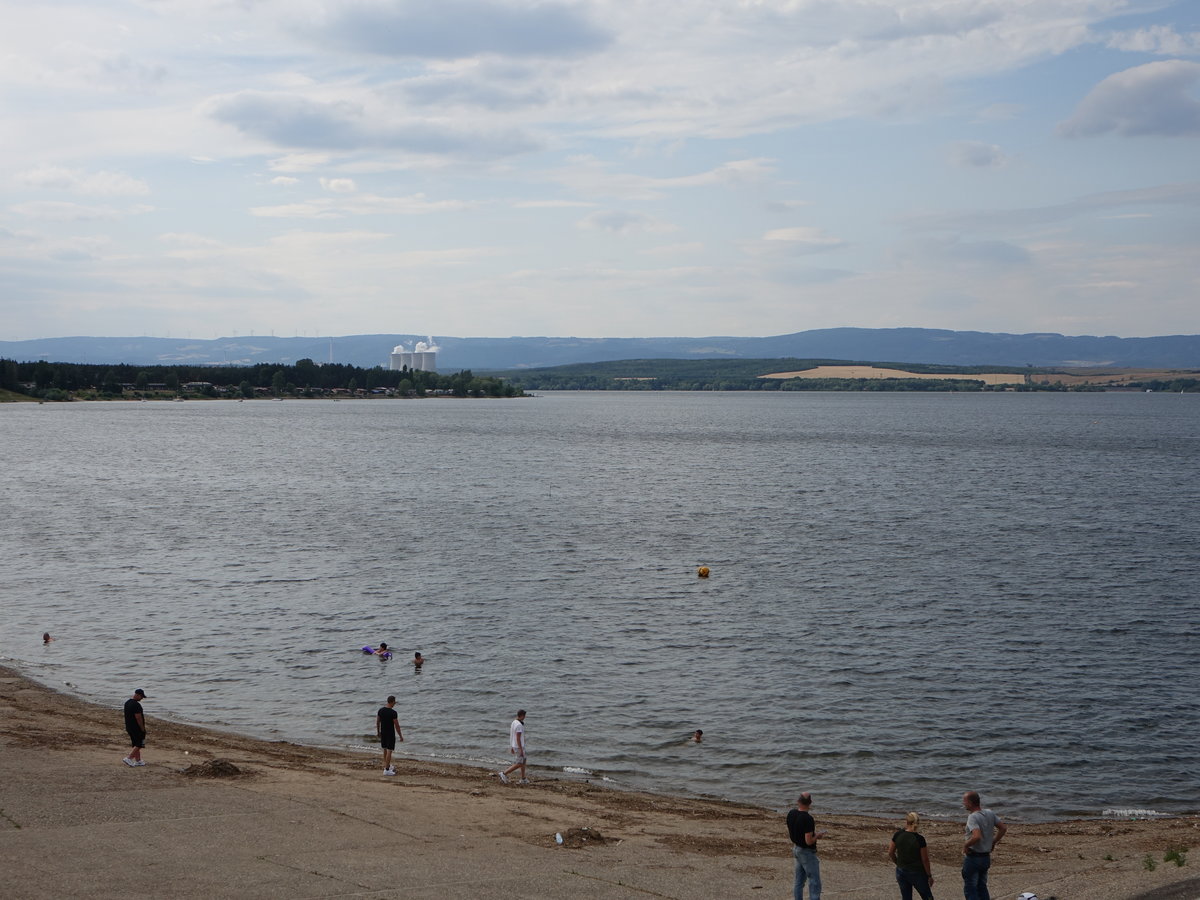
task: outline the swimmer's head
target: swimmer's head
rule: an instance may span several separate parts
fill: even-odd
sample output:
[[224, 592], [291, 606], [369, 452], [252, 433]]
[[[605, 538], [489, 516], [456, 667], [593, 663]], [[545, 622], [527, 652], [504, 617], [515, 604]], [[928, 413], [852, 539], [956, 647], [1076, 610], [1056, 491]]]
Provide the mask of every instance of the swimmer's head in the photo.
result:
[[388, 647], [387, 643], [382, 642], [381, 641], [379, 650], [386, 650], [389, 648]]
[[49, 633], [47, 632], [43, 634], [43, 639], [44, 643], [49, 643], [52, 639]]

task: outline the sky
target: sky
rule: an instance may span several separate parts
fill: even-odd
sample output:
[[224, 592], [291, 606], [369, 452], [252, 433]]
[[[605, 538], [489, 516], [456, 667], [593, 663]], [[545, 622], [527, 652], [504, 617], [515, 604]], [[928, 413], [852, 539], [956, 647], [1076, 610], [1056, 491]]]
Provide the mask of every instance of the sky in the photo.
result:
[[1200, 3], [1138, 0], [153, 0], [0, 1], [0, 340], [80, 335], [211, 338], [389, 333], [459, 336], [756, 336], [844, 326], [1139, 336], [1200, 333]]

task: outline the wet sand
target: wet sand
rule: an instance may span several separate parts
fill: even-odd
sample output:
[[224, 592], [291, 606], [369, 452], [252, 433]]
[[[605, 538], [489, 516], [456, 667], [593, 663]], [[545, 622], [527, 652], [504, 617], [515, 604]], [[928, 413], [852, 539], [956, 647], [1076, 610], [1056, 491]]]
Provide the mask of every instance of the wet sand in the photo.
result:
[[[0, 668], [0, 897], [330, 898], [788, 898], [793, 884], [790, 845], [780, 812], [729, 803], [618, 791], [579, 781], [539, 779], [529, 786], [503, 786], [489, 770], [396, 759], [397, 777], [382, 777], [379, 757], [248, 738], [157, 719], [152, 696], [145, 704], [149, 732], [145, 767], [130, 768], [120, 763], [128, 748], [117, 696], [111, 709], [79, 701]], [[1043, 900], [1195, 900], [1200, 897], [1200, 816], [1150, 821], [1094, 820], [1011, 826], [991, 869], [992, 894], [1001, 900], [1032, 890]], [[820, 846], [826, 900], [892, 900], [899, 896], [885, 852], [895, 820], [831, 814], [821, 808], [819, 792], [812, 812], [830, 836]], [[936, 877], [935, 897], [961, 898], [959, 870], [962, 824], [957, 821], [924, 823]], [[1167, 850], [1191, 848], [1182, 867], [1162, 859]], [[227, 760], [241, 774], [222, 776], [210, 763]]]

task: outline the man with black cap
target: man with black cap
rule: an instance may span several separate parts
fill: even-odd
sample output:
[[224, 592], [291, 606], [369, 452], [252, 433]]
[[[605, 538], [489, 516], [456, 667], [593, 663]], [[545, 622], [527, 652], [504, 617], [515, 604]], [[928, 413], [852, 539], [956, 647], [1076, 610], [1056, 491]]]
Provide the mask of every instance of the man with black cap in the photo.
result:
[[146, 735], [145, 722], [141, 701], [147, 698], [143, 689], [135, 689], [132, 697], [125, 701], [124, 708], [125, 727], [131, 741], [132, 749], [129, 755], [122, 760], [128, 766], [134, 767], [147, 765], [141, 758], [141, 751], [144, 747]]

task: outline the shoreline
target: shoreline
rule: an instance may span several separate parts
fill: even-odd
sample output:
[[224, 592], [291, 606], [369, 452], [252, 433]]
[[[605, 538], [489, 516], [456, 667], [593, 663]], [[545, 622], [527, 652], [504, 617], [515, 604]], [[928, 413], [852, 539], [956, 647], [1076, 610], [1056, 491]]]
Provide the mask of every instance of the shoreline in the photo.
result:
[[[528, 786], [502, 786], [492, 771], [462, 764], [395, 758], [397, 778], [381, 777], [379, 758], [360, 752], [274, 742], [155, 717], [152, 696], [146, 706], [149, 735], [143, 769], [120, 765], [127, 748], [119, 707], [92, 703], [49, 688], [4, 665], [0, 670], [0, 895], [17, 897], [114, 897], [137, 893], [178, 897], [596, 897], [601, 898], [791, 896], [791, 848], [780, 812], [733, 802], [630, 791], [567, 778], [538, 779]], [[1094, 819], [1013, 825], [996, 857], [991, 878], [994, 897], [1014, 897], [1023, 890], [1062, 900], [1195, 900], [1200, 890], [1200, 816], [1144, 820]], [[885, 852], [895, 818], [824, 813], [819, 794], [812, 812], [829, 837], [820, 844], [826, 900], [894, 898], [898, 893]], [[958, 896], [962, 821], [924, 820], [939, 898]], [[241, 772], [233, 777], [188, 777], [186, 768], [221, 759]], [[1171, 850], [1185, 850], [1183, 867], [1163, 858]]]

